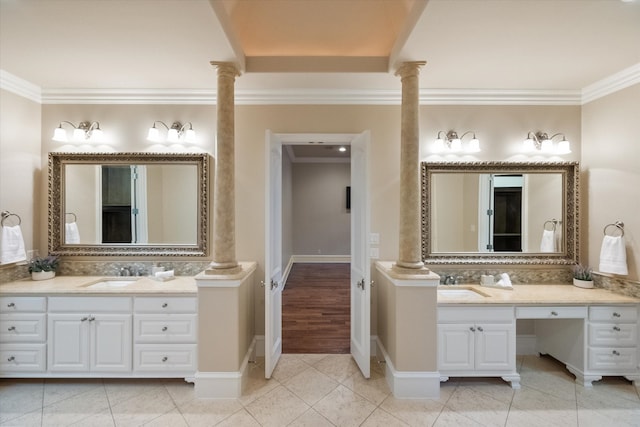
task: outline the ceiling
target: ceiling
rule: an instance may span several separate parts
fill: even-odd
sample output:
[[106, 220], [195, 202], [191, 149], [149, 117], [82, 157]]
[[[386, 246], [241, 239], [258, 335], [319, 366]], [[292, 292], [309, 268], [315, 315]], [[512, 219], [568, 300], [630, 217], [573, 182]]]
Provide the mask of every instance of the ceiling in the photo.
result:
[[602, 0], [111, 0], [0, 0], [0, 70], [40, 87], [44, 101], [51, 94], [108, 91], [132, 93], [209, 93], [216, 89], [216, 73], [209, 61], [232, 61], [244, 71], [236, 81], [236, 94], [259, 97], [263, 93], [332, 94], [341, 93], [399, 91], [400, 82], [393, 72], [401, 61], [427, 60], [419, 79], [421, 90], [440, 90], [452, 93], [482, 91], [547, 91], [576, 93], [593, 84], [640, 63], [640, 1]]

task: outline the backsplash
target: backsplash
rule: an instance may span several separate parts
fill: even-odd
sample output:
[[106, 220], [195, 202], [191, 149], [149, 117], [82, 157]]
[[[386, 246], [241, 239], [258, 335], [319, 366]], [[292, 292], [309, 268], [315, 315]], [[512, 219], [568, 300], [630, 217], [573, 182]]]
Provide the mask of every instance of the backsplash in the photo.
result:
[[86, 275], [89, 276], [120, 276], [120, 272], [122, 268], [126, 268], [130, 270], [133, 275], [138, 275], [143, 276], [151, 274], [152, 267], [164, 267], [165, 271], [174, 270], [176, 276], [193, 276], [205, 270], [211, 261], [120, 261], [116, 262], [94, 261], [66, 261], [62, 260], [60, 264], [57, 274], [61, 275], [78, 276]]
[[617, 293], [633, 297], [640, 298], [640, 282], [621, 278], [602, 275], [598, 273], [593, 273], [594, 281], [594, 285], [595, 287], [607, 289]]
[[444, 276], [449, 275], [460, 278], [457, 284], [480, 284], [480, 275], [493, 275], [497, 277], [502, 273], [507, 273], [513, 285], [522, 284], [560, 284], [565, 283], [570, 284], [572, 280], [572, 274], [570, 270], [565, 268], [542, 269], [536, 268], [521, 268], [517, 269], [509, 268], [501, 268], [494, 266], [477, 269], [470, 269], [463, 266], [453, 268], [448, 266], [440, 268], [428, 266], [436, 273], [441, 276], [441, 283]]

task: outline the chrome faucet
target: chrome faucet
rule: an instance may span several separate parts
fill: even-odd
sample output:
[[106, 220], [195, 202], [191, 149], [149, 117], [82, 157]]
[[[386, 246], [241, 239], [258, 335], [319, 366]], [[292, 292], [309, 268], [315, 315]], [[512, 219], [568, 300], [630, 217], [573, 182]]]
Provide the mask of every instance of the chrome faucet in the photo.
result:
[[444, 285], [455, 285], [459, 284], [463, 277], [461, 276], [446, 275], [443, 282]]
[[132, 275], [131, 271], [129, 267], [122, 267], [120, 270], [120, 276], [130, 276]]

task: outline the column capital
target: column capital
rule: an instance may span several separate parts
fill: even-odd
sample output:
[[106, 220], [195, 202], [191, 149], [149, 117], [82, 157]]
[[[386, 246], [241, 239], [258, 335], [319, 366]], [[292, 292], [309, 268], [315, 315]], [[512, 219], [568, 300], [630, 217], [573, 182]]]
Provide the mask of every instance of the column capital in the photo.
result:
[[237, 67], [234, 63], [230, 62], [222, 61], [210, 61], [210, 64], [218, 69], [218, 76], [228, 76], [234, 78], [241, 75], [241, 74]]
[[396, 69], [395, 75], [402, 78], [410, 76], [418, 76], [422, 66], [426, 65], [427, 61], [409, 61], [407, 62], [403, 62], [397, 70]]

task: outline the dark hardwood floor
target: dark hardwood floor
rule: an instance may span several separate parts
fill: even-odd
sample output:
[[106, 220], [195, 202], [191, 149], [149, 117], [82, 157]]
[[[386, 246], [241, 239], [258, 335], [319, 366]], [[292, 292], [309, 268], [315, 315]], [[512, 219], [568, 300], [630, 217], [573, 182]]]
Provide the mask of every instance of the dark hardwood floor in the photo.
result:
[[350, 352], [350, 265], [346, 263], [296, 263], [289, 274], [283, 294], [282, 311], [283, 353], [330, 353], [345, 354]]

